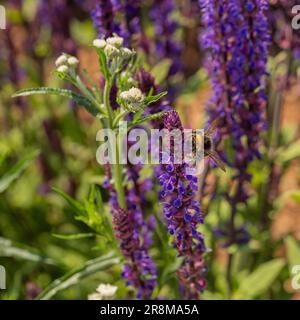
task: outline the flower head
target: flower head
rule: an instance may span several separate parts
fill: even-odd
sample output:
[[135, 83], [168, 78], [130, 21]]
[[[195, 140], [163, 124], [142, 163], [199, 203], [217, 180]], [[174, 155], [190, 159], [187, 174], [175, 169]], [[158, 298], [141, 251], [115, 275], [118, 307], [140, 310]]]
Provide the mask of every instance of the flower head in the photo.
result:
[[64, 73], [68, 73], [69, 69], [67, 65], [62, 65], [58, 67], [57, 70], [59, 72]]
[[145, 97], [139, 88], [134, 87], [130, 89], [130, 90], [122, 92], [120, 95], [120, 99], [124, 102], [124, 106], [128, 111], [132, 112], [136, 112], [140, 110], [143, 106], [144, 101]]
[[88, 300], [109, 300], [114, 298], [117, 290], [118, 288], [109, 284], [100, 284], [97, 288], [95, 293], [93, 293], [88, 296]]
[[236, 152], [232, 158], [224, 155], [223, 160], [236, 171], [234, 178], [237, 187], [235, 191], [226, 195], [231, 207], [230, 240], [231, 245], [235, 237], [234, 219], [238, 203], [244, 203], [249, 197], [248, 185], [252, 177], [246, 172], [253, 159], [261, 157], [259, 150], [262, 144], [261, 134], [266, 128], [266, 108], [267, 100], [266, 95], [267, 57], [269, 41], [269, 28], [266, 14], [268, 7], [268, 0], [234, 0], [230, 1], [224, 0], [199, 0], [203, 13], [203, 19], [206, 29], [201, 39], [203, 47], [208, 49], [207, 60], [207, 67], [210, 77], [213, 90], [213, 95], [208, 107], [208, 112], [211, 122], [218, 118], [220, 119], [218, 132], [218, 136], [230, 142]]
[[108, 37], [106, 40], [107, 44], [108, 44], [119, 49], [123, 46], [124, 40], [123, 38], [116, 35], [112, 36], [114, 37]]
[[63, 65], [66, 65], [68, 61], [68, 56], [65, 54], [61, 54], [63, 55], [59, 56], [55, 62], [55, 64], [58, 68], [59, 67]]
[[[200, 209], [199, 202], [195, 200], [195, 194], [197, 190], [197, 178], [186, 174], [188, 165], [184, 163], [182, 164], [175, 164], [173, 157], [171, 155], [170, 164], [162, 165], [158, 175], [158, 178], [161, 186], [160, 197], [164, 205], [163, 211], [168, 230], [173, 239], [173, 243], [179, 255], [184, 258], [183, 264], [177, 273], [186, 299], [197, 299], [204, 287], [205, 282], [204, 277], [205, 273], [202, 255], [206, 250], [203, 237], [198, 228], [203, 222], [203, 218]], [[178, 129], [182, 131], [183, 129], [178, 113], [175, 111], [170, 111], [164, 118], [164, 128], [169, 130]], [[171, 154], [174, 154], [174, 142], [171, 140]], [[204, 284], [202, 286], [196, 283]]]
[[75, 57], [72, 56], [68, 58], [67, 63], [70, 67], [75, 67], [79, 64], [79, 60]]
[[113, 59], [119, 56], [120, 56], [120, 50], [114, 46], [109, 44], [106, 44], [105, 48], [104, 49], [105, 54], [106, 54], [109, 59]]
[[64, 53], [60, 56], [59, 56], [55, 62], [56, 68], [57, 66], [57, 71], [63, 73], [68, 73], [70, 70], [74, 69], [73, 70], [78, 66], [79, 62], [79, 60], [75, 57]]
[[98, 48], [100, 49], [104, 49], [106, 45], [106, 41], [102, 39], [95, 39], [93, 42], [93, 46]]

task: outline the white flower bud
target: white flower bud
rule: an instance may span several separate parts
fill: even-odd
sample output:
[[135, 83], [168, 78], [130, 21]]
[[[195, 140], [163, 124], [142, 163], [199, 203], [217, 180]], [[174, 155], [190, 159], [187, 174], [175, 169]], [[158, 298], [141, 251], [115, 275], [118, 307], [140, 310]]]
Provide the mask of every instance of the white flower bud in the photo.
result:
[[130, 90], [122, 92], [120, 95], [120, 97], [124, 102], [126, 110], [133, 112], [137, 112], [140, 111], [143, 106], [143, 104], [145, 97], [141, 91], [140, 89], [134, 87], [130, 89]]
[[114, 298], [115, 295], [118, 288], [109, 284], [100, 284], [96, 290], [96, 292], [89, 295], [88, 296], [88, 300], [105, 300]]
[[132, 58], [130, 57], [134, 54], [133, 53], [130, 49], [126, 48], [122, 48], [121, 50], [122, 58], [127, 59]]
[[70, 70], [69, 69], [68, 66], [64, 65], [60, 65], [62, 66], [58, 67], [57, 71], [59, 72], [66, 73]]
[[109, 44], [107, 44], [104, 50], [105, 54], [109, 57], [108, 58], [112, 59], [119, 56], [120, 54], [120, 50], [113, 46]]
[[56, 66], [59, 67], [67, 63], [68, 59], [66, 54], [62, 54], [62, 55], [58, 57], [55, 63]]
[[93, 46], [94, 46], [100, 49], [104, 49], [106, 45], [106, 41], [102, 39], [95, 39], [93, 42]]
[[113, 46], [119, 49], [122, 47], [124, 40], [124, 39], [118, 36], [113, 36], [115, 37], [110, 37], [106, 39], [106, 40], [108, 44]]
[[71, 57], [73, 56], [69, 57], [67, 63], [68, 61], [68, 65], [72, 67], [76, 67], [79, 63], [79, 60], [75, 57]]
[[105, 297], [110, 298], [108, 297], [113, 297], [115, 295], [118, 288], [109, 284], [100, 284], [96, 290], [98, 293]]

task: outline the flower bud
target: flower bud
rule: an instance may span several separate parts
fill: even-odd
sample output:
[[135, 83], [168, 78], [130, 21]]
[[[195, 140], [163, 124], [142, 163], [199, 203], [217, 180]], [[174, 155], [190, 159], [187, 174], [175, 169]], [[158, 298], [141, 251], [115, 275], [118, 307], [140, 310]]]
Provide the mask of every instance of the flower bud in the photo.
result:
[[57, 70], [58, 72], [67, 73], [69, 70], [68, 66], [64, 65], [60, 65], [62, 66], [59, 66]]
[[79, 60], [75, 57], [71, 56], [70, 58], [69, 56], [67, 63], [68, 61], [68, 65], [72, 67], [76, 67], [79, 63]]
[[100, 49], [104, 49], [106, 45], [106, 41], [102, 39], [95, 39], [93, 42], [93, 46], [94, 46]]
[[68, 60], [67, 56], [66, 54], [62, 54], [62, 55], [58, 57], [55, 63], [56, 66], [59, 67], [66, 64]]
[[114, 298], [117, 290], [118, 288], [109, 284], [100, 284], [96, 290], [96, 292], [91, 294], [88, 296], [88, 300], [105, 300], [110, 299], [110, 300]]
[[104, 50], [104, 51], [108, 58], [112, 59], [120, 55], [120, 50], [113, 46], [109, 44], [107, 44]]
[[123, 100], [125, 109], [131, 112], [136, 112], [140, 111], [143, 106], [143, 103], [145, 98], [143, 94], [140, 89], [134, 87], [130, 89], [130, 90], [122, 92], [119, 97]]
[[113, 36], [115, 37], [110, 37], [106, 40], [108, 44], [113, 46], [119, 49], [122, 47], [124, 40], [124, 39], [118, 36]]
[[126, 48], [122, 48], [121, 50], [121, 54], [123, 59], [128, 59], [132, 57], [133, 53], [130, 49]]

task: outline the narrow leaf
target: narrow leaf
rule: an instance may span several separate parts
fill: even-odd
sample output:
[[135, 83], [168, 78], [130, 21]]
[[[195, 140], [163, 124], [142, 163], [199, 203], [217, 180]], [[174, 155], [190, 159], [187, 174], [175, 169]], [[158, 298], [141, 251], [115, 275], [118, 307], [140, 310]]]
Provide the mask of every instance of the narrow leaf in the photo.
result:
[[107, 270], [115, 265], [120, 263], [120, 258], [116, 257], [114, 253], [110, 253], [103, 257], [87, 261], [82, 267], [76, 269], [56, 280], [47, 287], [37, 298], [39, 300], [49, 300], [59, 292], [79, 283], [83, 279], [87, 277], [100, 271]]
[[105, 54], [102, 49], [96, 48], [97, 53], [99, 58], [100, 67], [103, 74], [106, 80], [110, 78], [110, 73], [108, 67], [107, 59]]
[[9, 186], [13, 181], [17, 179], [30, 164], [38, 155], [40, 151], [39, 150], [35, 150], [27, 155], [10, 169], [8, 171], [1, 179], [0, 177], [0, 193], [4, 192]]
[[144, 102], [146, 105], [147, 106], [158, 101], [163, 97], [167, 95], [167, 94], [166, 90], [165, 92], [162, 92], [157, 95], [153, 96], [150, 96], [146, 97]]
[[84, 233], [80, 234], [69, 234], [71, 235], [63, 234], [52, 234], [52, 236], [59, 239], [68, 240], [77, 240], [85, 238], [90, 238], [95, 236], [95, 234], [91, 233]]
[[239, 293], [242, 294], [242, 298], [251, 299], [263, 294], [270, 289], [271, 286], [278, 276], [285, 264], [285, 261], [282, 259], [275, 259], [260, 265], [256, 270], [243, 280], [241, 284], [240, 283]]
[[99, 112], [92, 102], [90, 100], [83, 96], [70, 90], [55, 88], [44, 87], [40, 87], [38, 88], [32, 88], [21, 90], [15, 93], [12, 97], [14, 98], [24, 96], [28, 96], [37, 94], [41, 94], [48, 95], [48, 94], [53, 95], [66, 97], [72, 99], [77, 103], [82, 106], [90, 113], [94, 116], [97, 116]]
[[17, 244], [10, 240], [5, 238], [0, 237], [0, 256], [3, 257], [9, 257], [18, 258], [26, 260], [35, 262], [39, 262], [51, 265], [56, 265], [55, 261], [36, 252], [36, 250], [32, 248], [27, 247]]
[[285, 239], [285, 243], [287, 248], [287, 257], [289, 265], [291, 269], [295, 266], [298, 265], [300, 265], [300, 243], [296, 241], [293, 237], [290, 236]]
[[83, 205], [78, 201], [74, 199], [67, 194], [61, 190], [57, 188], [52, 188], [52, 190], [64, 198], [74, 210], [81, 214], [86, 211]]
[[278, 157], [278, 160], [282, 163], [288, 162], [300, 157], [300, 141], [297, 141], [293, 143], [286, 148], [283, 149], [280, 153]]
[[129, 129], [135, 126], [136, 125], [137, 125], [147, 122], [152, 121], [163, 117], [169, 112], [159, 112], [159, 113], [141, 118], [135, 122], [130, 125], [129, 128]]

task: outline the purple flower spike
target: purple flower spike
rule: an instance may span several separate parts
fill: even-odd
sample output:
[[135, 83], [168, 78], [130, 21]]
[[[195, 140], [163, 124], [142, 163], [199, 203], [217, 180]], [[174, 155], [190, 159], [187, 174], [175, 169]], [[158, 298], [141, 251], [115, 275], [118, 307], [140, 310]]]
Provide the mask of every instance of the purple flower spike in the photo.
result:
[[153, 19], [153, 23], [155, 27], [156, 43], [156, 47], [159, 57], [164, 58], [168, 58], [172, 60], [172, 65], [170, 71], [170, 75], [174, 75], [180, 70], [181, 66], [181, 48], [179, 43], [175, 40], [175, 35], [178, 25], [171, 17], [175, 9], [175, 5], [173, 0], [156, 0], [154, 4], [150, 13], [151, 18]]
[[211, 122], [218, 118], [220, 119], [218, 134], [219, 138], [230, 140], [235, 152], [233, 158], [223, 157], [227, 164], [236, 170], [236, 174], [233, 178], [236, 186], [236, 192], [232, 195], [226, 195], [231, 207], [230, 242], [236, 243], [234, 220], [237, 210], [237, 204], [246, 202], [249, 196], [247, 187], [252, 177], [246, 173], [249, 165], [255, 158], [260, 158], [259, 150], [262, 144], [261, 134], [266, 128], [266, 86], [268, 46], [270, 42], [269, 29], [267, 18], [268, 0], [199, 0], [203, 13], [203, 21], [207, 30], [202, 36], [202, 46], [208, 50], [207, 61], [207, 68], [210, 76], [213, 92], [213, 96], [208, 107], [208, 112]]
[[115, 17], [116, 11], [121, 7], [119, 1], [114, 0], [100, 0], [96, 5], [94, 9], [92, 10], [91, 15], [95, 28], [99, 38], [105, 38], [111, 36], [114, 32], [121, 36], [121, 32], [120, 27], [115, 21]]
[[116, 234], [116, 238], [120, 241], [120, 247], [122, 254], [130, 261], [124, 265], [122, 275], [127, 281], [127, 285], [131, 285], [138, 289], [137, 297], [141, 299], [150, 299], [153, 291], [156, 285], [156, 266], [148, 254], [147, 251], [140, 246], [140, 242], [138, 237], [135, 237], [135, 217], [133, 212], [124, 210], [119, 208], [114, 211], [113, 216], [113, 221]]
[[[162, 165], [158, 176], [161, 186], [161, 199], [164, 204], [164, 217], [169, 233], [174, 238], [173, 242], [179, 256], [185, 257], [183, 264], [179, 269], [177, 273], [183, 292], [183, 296], [187, 299], [198, 299], [205, 286], [205, 282], [204, 278], [205, 274], [204, 261], [202, 255], [206, 250], [202, 234], [198, 230], [199, 225], [203, 223], [203, 219], [200, 211], [199, 202], [195, 200], [197, 178], [186, 175], [187, 164], [172, 164]], [[183, 130], [180, 119], [176, 111], [171, 111], [164, 117], [164, 127], [169, 130], [178, 129]], [[171, 152], [174, 152], [174, 142], [171, 141]], [[168, 169], [172, 166], [173, 170]]]

